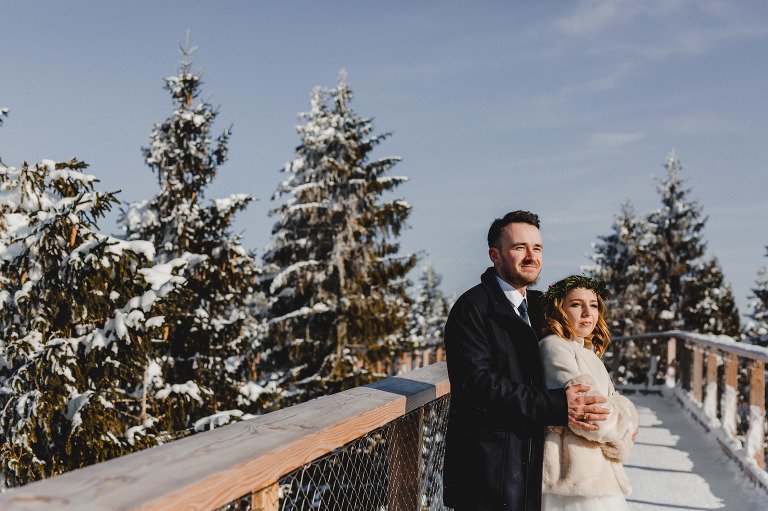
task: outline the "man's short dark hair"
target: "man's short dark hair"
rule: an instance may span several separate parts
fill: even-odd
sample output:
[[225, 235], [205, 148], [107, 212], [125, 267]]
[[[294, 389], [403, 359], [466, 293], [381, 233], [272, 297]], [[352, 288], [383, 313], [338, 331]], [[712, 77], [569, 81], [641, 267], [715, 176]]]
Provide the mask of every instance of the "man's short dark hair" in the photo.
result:
[[504, 217], [495, 219], [491, 225], [488, 234], [488, 244], [489, 248], [498, 248], [498, 243], [502, 229], [512, 223], [526, 223], [535, 226], [536, 228], [540, 228], [540, 222], [538, 217], [536, 214], [526, 211], [517, 210], [507, 213]]

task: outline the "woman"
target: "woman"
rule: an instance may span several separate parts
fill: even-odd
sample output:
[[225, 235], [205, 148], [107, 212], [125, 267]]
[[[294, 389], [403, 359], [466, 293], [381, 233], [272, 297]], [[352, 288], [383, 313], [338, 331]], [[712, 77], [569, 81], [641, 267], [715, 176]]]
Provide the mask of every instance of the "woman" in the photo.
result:
[[630, 510], [623, 496], [630, 493], [632, 487], [620, 462], [627, 459], [637, 431], [638, 415], [630, 401], [616, 392], [601, 358], [611, 338], [604, 318], [605, 310], [603, 299], [605, 288], [601, 280], [575, 275], [566, 278], [551, 286], [544, 296], [546, 317], [543, 330], [546, 337], [539, 341], [545, 376], [545, 383], [548, 388], [561, 388], [582, 383], [591, 387], [588, 393], [607, 397], [607, 403], [601, 405], [611, 410], [606, 421], [594, 422], [599, 425], [598, 431], [590, 431], [575, 425], [564, 427], [549, 427], [545, 443], [542, 511], [604, 511]]

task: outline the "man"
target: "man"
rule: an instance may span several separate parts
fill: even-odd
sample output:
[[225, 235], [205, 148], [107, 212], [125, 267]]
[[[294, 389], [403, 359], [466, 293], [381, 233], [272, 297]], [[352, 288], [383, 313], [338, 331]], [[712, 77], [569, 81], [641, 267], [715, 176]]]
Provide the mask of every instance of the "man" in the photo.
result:
[[542, 244], [538, 217], [530, 212], [514, 211], [493, 222], [488, 233], [489, 256], [493, 264], [481, 277], [481, 283], [463, 294], [453, 306], [445, 327], [445, 340], [451, 396], [444, 469], [444, 504], [457, 511], [540, 510], [543, 441], [546, 426], [573, 424], [592, 430], [599, 428], [590, 422], [605, 420], [608, 410], [594, 404], [604, 402], [606, 398], [582, 395], [589, 387], [581, 386], [550, 390], [545, 389], [538, 343], [543, 317], [540, 292], [526, 290], [539, 277], [542, 261]]

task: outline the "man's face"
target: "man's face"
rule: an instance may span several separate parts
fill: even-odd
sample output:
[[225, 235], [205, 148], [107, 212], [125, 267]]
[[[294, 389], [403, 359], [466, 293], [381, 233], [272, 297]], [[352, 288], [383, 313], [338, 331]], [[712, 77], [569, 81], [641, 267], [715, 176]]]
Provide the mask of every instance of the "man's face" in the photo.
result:
[[522, 292], [536, 281], [541, 271], [542, 259], [542, 241], [539, 229], [529, 223], [510, 223], [502, 229], [498, 244], [499, 248], [493, 247], [489, 249], [489, 255], [495, 267], [497, 274], [505, 281]]

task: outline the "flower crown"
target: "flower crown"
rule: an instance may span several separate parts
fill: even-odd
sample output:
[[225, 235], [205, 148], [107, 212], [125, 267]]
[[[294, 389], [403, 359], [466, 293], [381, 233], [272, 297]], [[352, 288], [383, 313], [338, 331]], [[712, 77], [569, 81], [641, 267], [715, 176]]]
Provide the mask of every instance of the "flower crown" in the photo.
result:
[[578, 288], [585, 288], [593, 291], [599, 296], [604, 299], [608, 298], [609, 294], [604, 281], [598, 278], [592, 278], [581, 275], [571, 275], [549, 286], [548, 290], [544, 294], [544, 299], [548, 302], [552, 302], [558, 298], [562, 299], [572, 290]]

